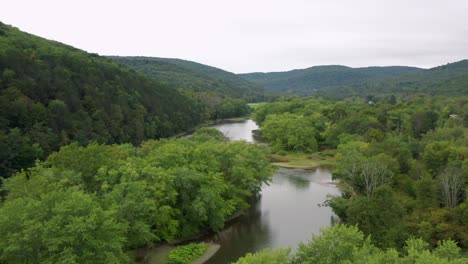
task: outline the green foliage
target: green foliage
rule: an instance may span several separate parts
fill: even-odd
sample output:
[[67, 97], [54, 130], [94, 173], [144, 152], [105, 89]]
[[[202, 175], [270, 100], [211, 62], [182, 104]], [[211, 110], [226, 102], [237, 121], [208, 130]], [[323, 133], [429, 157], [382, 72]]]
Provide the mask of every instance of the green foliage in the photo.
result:
[[234, 264], [283, 264], [290, 263], [290, 249], [279, 248], [274, 250], [266, 249], [255, 254], [249, 253], [237, 260]]
[[213, 119], [220, 119], [244, 116], [250, 112], [250, 108], [247, 106], [246, 101], [261, 101], [265, 100], [264, 90], [261, 87], [243, 79], [232, 73], [228, 72], [209, 66], [185, 60], [148, 57], [108, 57], [115, 61], [142, 73], [147, 77], [166, 84], [177, 89], [187, 96], [197, 99], [196, 100], [204, 109], [200, 109], [204, 116]]
[[250, 113], [250, 109], [245, 101], [240, 99], [230, 99], [228, 98], [223, 100], [220, 104], [216, 105], [215, 108], [214, 112], [212, 115], [213, 119], [222, 119], [236, 117], [244, 116]]
[[370, 245], [370, 240], [365, 238], [364, 234], [355, 226], [348, 227], [344, 225], [338, 225], [334, 227], [321, 230], [320, 235], [313, 235], [311, 240], [307, 243], [301, 243], [294, 259], [294, 263], [315, 263], [319, 264], [332, 263], [341, 263], [352, 258], [354, 249], [366, 245]]
[[0, 131], [0, 146], [2, 150], [0, 153], [0, 178], [2, 175], [6, 176], [18, 171], [29, 166], [34, 163], [35, 160], [42, 157], [43, 151], [41, 147], [37, 143], [33, 143], [28, 135], [23, 134], [20, 129], [16, 128], [12, 128], [7, 132]]
[[195, 62], [177, 59], [150, 57], [108, 57], [135, 70], [139, 71], [148, 77], [166, 83], [175, 88], [187, 90], [192, 90], [198, 93], [206, 93], [222, 97], [241, 98], [250, 101], [264, 101], [264, 91], [260, 86], [245, 80], [234, 74], [217, 68], [201, 64]]
[[204, 105], [199, 103], [195, 97], [183, 95], [175, 89], [144, 77], [127, 68], [112, 61], [62, 44], [44, 39], [22, 32], [15, 28], [0, 23], [0, 29], [3, 33], [0, 37], [0, 144], [3, 148], [0, 167], [0, 176], [7, 177], [21, 169], [32, 166], [35, 160], [45, 157], [62, 146], [74, 141], [84, 145], [93, 141], [106, 144], [119, 143], [129, 143], [138, 144], [147, 139], [165, 137], [190, 129], [204, 119]]
[[435, 250], [429, 252], [427, 243], [420, 239], [411, 238], [406, 241], [405, 254], [401, 254], [394, 248], [383, 250], [372, 244], [370, 237], [365, 237], [363, 233], [355, 226], [337, 225], [321, 230], [319, 235], [313, 235], [312, 239], [306, 243], [301, 243], [296, 253], [291, 255], [287, 249], [267, 250], [254, 254], [248, 254], [237, 261], [236, 264], [264, 263], [293, 264], [333, 264], [337, 263], [352, 264], [372, 264], [391, 263], [395, 264], [406, 263], [429, 263], [434, 264], [463, 263], [467, 263], [468, 259], [460, 254], [460, 248], [451, 240], [440, 242]]
[[[407, 238], [411, 236], [420, 237], [434, 248], [439, 240], [452, 240], [465, 249], [468, 244], [468, 221], [466, 191], [468, 180], [468, 122], [465, 118], [468, 108], [468, 99], [464, 97], [455, 98], [437, 97], [427, 98], [422, 97], [406, 100], [395, 100], [390, 104], [385, 101], [371, 104], [348, 101], [334, 102], [313, 98], [284, 98], [279, 101], [258, 106], [253, 116], [261, 128], [261, 132], [271, 145], [274, 151], [304, 152], [310, 138], [314, 137], [320, 150], [336, 152], [336, 165], [333, 169], [333, 176], [337, 181], [342, 193], [341, 197], [330, 197], [327, 202], [344, 223], [356, 224], [367, 235], [371, 235], [376, 246], [383, 248], [393, 248], [400, 250]], [[366, 258], [369, 262], [376, 261]]]
[[177, 246], [177, 247], [170, 251], [168, 258], [168, 264], [188, 264], [200, 257], [204, 254], [207, 249], [207, 246], [203, 243], [192, 243], [190, 244], [181, 246]]
[[0, 249], [2, 262], [9, 263], [125, 263], [129, 260], [121, 249], [125, 240], [124, 231], [127, 226], [115, 220], [115, 211], [102, 209], [92, 196], [72, 189], [64, 191], [54, 191], [43, 193], [39, 199], [27, 197], [8, 200], [0, 208]]
[[423, 155], [423, 159], [429, 171], [434, 175], [440, 173], [445, 166], [446, 166], [452, 151], [451, 148], [451, 144], [448, 142], [433, 142], [426, 145]]
[[397, 199], [396, 196], [391, 188], [387, 186], [376, 188], [375, 192], [371, 198], [361, 197], [356, 197], [350, 201], [346, 212], [347, 218], [346, 217], [347, 223], [357, 225], [362, 232], [367, 235], [371, 235], [375, 244], [381, 248], [399, 247], [404, 239], [404, 229], [402, 228], [404, 209]]
[[428, 96], [438, 95], [451, 96], [467, 96], [466, 86], [468, 82], [468, 59], [457, 62], [425, 70], [411, 67], [381, 67], [351, 68], [343, 66], [318, 66], [305, 69], [284, 72], [256, 73], [240, 74], [242, 78], [264, 86], [267, 91], [285, 94], [308, 95], [316, 95], [330, 99], [345, 99], [359, 97], [366, 102], [370, 101], [375, 102], [380, 101], [395, 105], [398, 101], [395, 95], [402, 98], [409, 97], [415, 98], [421, 95]]
[[269, 115], [262, 126], [262, 136], [272, 143], [273, 150], [290, 150], [310, 152], [318, 151], [318, 144], [316, 138], [317, 131], [312, 127], [312, 123], [305, 118], [301, 116], [285, 113], [287, 114], [275, 115]]
[[[138, 148], [128, 145], [104, 145], [93, 143], [85, 147], [75, 144], [65, 146], [31, 169], [19, 173], [4, 182], [3, 191], [7, 194], [6, 200], [0, 207], [0, 234], [4, 239], [0, 243], [0, 261], [9, 263], [37, 261], [59, 263], [104, 263], [125, 262], [126, 258], [121, 256], [123, 251], [159, 242], [166, 242], [198, 233], [205, 230], [220, 230], [227, 218], [237, 211], [246, 208], [250, 197], [260, 191], [262, 184], [269, 182], [272, 173], [267, 148], [244, 142], [228, 142], [216, 139], [219, 134], [210, 129], [203, 129], [192, 139], [153, 140], [145, 142]], [[209, 136], [201, 141], [199, 135]]]
[[280, 93], [308, 94], [312, 94], [318, 90], [323, 91], [327, 88], [339, 86], [361, 84], [367, 81], [381, 77], [398, 75], [420, 71], [421, 69], [409, 67], [378, 67], [356, 68], [352, 68], [336, 65], [329, 66], [316, 66], [305, 69], [295, 70], [284, 72], [256, 73], [240, 74], [241, 78], [263, 85], [267, 90]]
[[416, 205], [418, 209], [431, 208], [435, 208], [439, 206], [438, 197], [438, 188], [436, 181], [432, 179], [433, 178], [429, 176], [425, 176], [419, 180], [414, 183], [415, 194], [417, 202]]
[[218, 129], [205, 127], [203, 128], [197, 129], [193, 134], [193, 138], [198, 141], [206, 141], [211, 140], [226, 141], [228, 140], [226, 136], [220, 131]]
[[455, 242], [451, 240], [446, 240], [448, 241], [438, 241], [436, 249], [434, 250], [434, 254], [440, 258], [445, 258], [449, 260], [455, 260], [457, 256], [460, 256], [461, 249], [459, 248]]

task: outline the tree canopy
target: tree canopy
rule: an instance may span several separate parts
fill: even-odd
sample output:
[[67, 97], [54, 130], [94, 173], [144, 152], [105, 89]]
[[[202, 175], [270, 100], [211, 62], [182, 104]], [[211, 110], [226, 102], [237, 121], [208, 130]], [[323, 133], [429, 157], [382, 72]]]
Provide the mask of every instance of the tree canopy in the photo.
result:
[[305, 243], [301, 243], [296, 253], [291, 254], [289, 249], [280, 248], [273, 250], [266, 250], [253, 254], [248, 254], [244, 257], [239, 259], [235, 264], [251, 264], [264, 263], [293, 264], [336, 264], [334, 263], [355, 264], [406, 263], [430, 263], [432, 264], [465, 263], [468, 259], [462, 256], [459, 247], [451, 240], [440, 242], [434, 250], [430, 251], [428, 243], [420, 239], [416, 239], [412, 238], [407, 240], [403, 254], [399, 254], [397, 250], [393, 248], [383, 250], [373, 245], [371, 237], [367, 237], [355, 226], [336, 225], [322, 230], [319, 235], [313, 235], [311, 240]]
[[391, 248], [402, 249], [406, 240], [411, 237], [420, 237], [434, 248], [440, 240], [454, 240], [462, 248], [468, 248], [467, 190], [468, 170], [468, 98], [433, 97], [429, 98], [422, 97], [417, 99], [401, 100], [394, 102], [379, 102], [372, 104], [365, 102], [342, 101], [338, 102], [314, 98], [288, 98], [259, 106], [254, 113], [254, 118], [260, 126], [260, 133], [271, 145], [273, 151], [279, 153], [288, 152], [311, 153], [321, 151], [336, 158], [333, 174], [342, 192], [341, 197], [331, 197], [327, 202], [343, 222], [355, 225], [366, 235], [371, 235], [375, 245], [381, 248]]
[[5, 181], [3, 191], [7, 194], [6, 199], [0, 206], [0, 234], [3, 238], [0, 244], [0, 260], [7, 263], [24, 262], [85, 263], [123, 263], [128, 260], [123, 251], [155, 243], [172, 241], [208, 230], [220, 231], [228, 217], [248, 206], [248, 199], [259, 191], [262, 184], [269, 182], [272, 173], [267, 148], [244, 142], [227, 142], [209, 129], [203, 129], [190, 139], [150, 140], [137, 147], [130, 145], [104, 145], [93, 143], [85, 147], [75, 144], [65, 146], [31, 169], [19, 173]]
[[3, 148], [0, 160], [0, 176], [4, 177], [34, 164], [35, 159], [43, 158], [60, 147], [75, 141], [85, 145], [93, 141], [106, 144], [121, 143], [129, 143], [138, 144], [147, 139], [165, 137], [193, 128], [205, 118], [204, 113], [206, 106], [194, 97], [184, 95], [174, 89], [154, 80], [149, 79], [124, 66], [102, 57], [82, 51], [66, 45], [31, 35], [0, 22], [0, 99], [0, 144]]

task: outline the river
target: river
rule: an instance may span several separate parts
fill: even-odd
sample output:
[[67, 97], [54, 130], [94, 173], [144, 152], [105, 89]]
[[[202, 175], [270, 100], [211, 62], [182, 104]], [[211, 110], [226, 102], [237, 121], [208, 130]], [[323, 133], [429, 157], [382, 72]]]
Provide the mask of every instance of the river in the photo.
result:
[[[246, 214], [236, 220], [223, 230], [209, 239], [221, 245], [220, 249], [206, 264], [223, 264], [230, 263], [250, 252], [256, 252], [266, 248], [285, 247], [291, 247], [294, 251], [300, 242], [304, 242], [310, 239], [312, 234], [317, 232], [322, 228], [330, 226], [336, 218], [331, 209], [320, 205], [326, 200], [328, 194], [338, 195], [339, 191], [332, 182], [330, 169], [318, 168], [314, 170], [304, 170], [279, 168], [273, 177], [271, 184], [264, 186], [258, 199], [254, 201]], [[255, 142], [251, 131], [259, 128], [251, 119], [243, 122], [216, 125], [212, 127], [219, 130], [232, 140], [245, 140], [249, 142]]]

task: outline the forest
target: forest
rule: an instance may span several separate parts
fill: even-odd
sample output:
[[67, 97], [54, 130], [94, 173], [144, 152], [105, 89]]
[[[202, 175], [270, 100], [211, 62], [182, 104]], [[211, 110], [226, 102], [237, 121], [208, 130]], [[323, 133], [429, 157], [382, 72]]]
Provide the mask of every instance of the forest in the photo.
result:
[[110, 56], [111, 59], [137, 71], [149, 78], [164, 83], [188, 97], [195, 98], [205, 106], [205, 118], [214, 120], [244, 116], [250, 113], [250, 109], [247, 106], [247, 102], [255, 102], [269, 100], [275, 97], [266, 93], [262, 86], [256, 84], [248, 81], [232, 73], [213, 67], [185, 60], [164, 58], [148, 57], [128, 57]]
[[381, 67], [372, 67], [354, 68], [338, 65], [325, 65], [323, 66], [315, 66], [304, 69], [299, 69], [282, 72], [252, 73], [240, 74], [239, 76], [245, 79], [264, 86], [267, 90], [278, 93], [301, 94], [310, 94], [317, 90], [325, 91], [329, 87], [354, 85], [364, 83], [371, 80], [392, 76], [400, 76], [406, 74], [416, 73], [424, 70], [416, 67], [395, 66]]
[[2, 149], [0, 156], [0, 177], [8, 177], [16, 172], [33, 165], [36, 159], [43, 159], [61, 146], [76, 142], [84, 146], [94, 141], [101, 144], [130, 143], [137, 145], [145, 140], [172, 136], [179, 133], [188, 131], [206, 120], [246, 115], [250, 110], [243, 99], [214, 97], [214, 101], [209, 103], [204, 94], [188, 90], [180, 91], [174, 87], [149, 78], [107, 58], [85, 52], [66, 45], [34, 36], [0, 22], [0, 145]]
[[248, 200], [260, 191], [261, 185], [269, 181], [273, 170], [270, 164], [267, 147], [241, 142], [227, 142], [222, 133], [215, 129], [205, 128], [199, 130], [189, 139], [165, 139], [144, 141], [139, 148], [130, 144], [108, 145], [93, 143], [85, 147], [74, 144], [67, 145], [52, 154], [43, 162], [38, 162], [34, 167], [19, 173], [5, 181], [2, 188], [8, 195], [0, 208], [0, 263], [128, 263], [132, 260], [126, 251], [157, 243], [169, 242], [208, 230], [219, 231], [227, 218], [248, 206]]
[[265, 93], [263, 87], [252, 82], [247, 81], [233, 73], [228, 72], [214, 67], [186, 60], [165, 58], [149, 57], [130, 57], [110, 56], [110, 58], [118, 62], [142, 73], [146, 76], [153, 79], [170, 84], [170, 86], [177, 89], [192, 90], [199, 93], [215, 94], [222, 97], [239, 98], [252, 102], [259, 101], [264, 101]]
[[365, 236], [356, 226], [336, 225], [325, 229], [321, 230], [320, 234], [312, 236], [311, 240], [305, 243], [300, 244], [298, 250], [294, 253], [288, 248], [267, 249], [255, 254], [250, 253], [238, 260], [235, 264], [254, 264], [258, 263], [281, 264], [329, 264], [333, 263], [354, 264], [362, 264], [403, 263], [460, 264], [467, 263], [467, 259], [462, 256], [460, 248], [452, 241], [444, 241], [438, 244], [438, 247], [432, 251], [428, 250], [428, 243], [421, 239], [411, 238], [407, 240], [403, 250], [399, 252], [393, 248], [384, 250], [377, 247], [372, 243], [370, 236]]
[[241, 77], [264, 86], [267, 91], [281, 94], [300, 95], [313, 95], [332, 100], [357, 99], [367, 96], [373, 97], [373, 101], [392, 95], [404, 97], [435, 96], [466, 96], [468, 81], [468, 59], [427, 69], [401, 66], [373, 67], [353, 68], [338, 65], [322, 66], [315, 66], [311, 68], [280, 72], [239, 74]]
[[[327, 203], [346, 225], [359, 227], [360, 236], [368, 236], [372, 246], [379, 248], [379, 258], [393, 250], [404, 250], [416, 243], [420, 249], [439, 248], [444, 242], [468, 249], [468, 201], [467, 197], [468, 175], [468, 98], [426, 97], [405, 101], [397, 101], [391, 96], [388, 101], [375, 104], [340, 101], [336, 102], [313, 98], [294, 98], [263, 105], [256, 109], [254, 118], [261, 128], [261, 134], [271, 145], [272, 151], [282, 155], [289, 153], [313, 153], [318, 151], [336, 158], [333, 174], [342, 192], [341, 196], [329, 197]], [[298, 255], [304, 250], [308, 254], [314, 251], [306, 246], [301, 246]], [[333, 262], [317, 262], [312, 260], [298, 263], [337, 263]], [[358, 250], [348, 256], [350, 263], [355, 263], [351, 258], [352, 254], [361, 254]], [[368, 246], [358, 245], [368, 250]]]

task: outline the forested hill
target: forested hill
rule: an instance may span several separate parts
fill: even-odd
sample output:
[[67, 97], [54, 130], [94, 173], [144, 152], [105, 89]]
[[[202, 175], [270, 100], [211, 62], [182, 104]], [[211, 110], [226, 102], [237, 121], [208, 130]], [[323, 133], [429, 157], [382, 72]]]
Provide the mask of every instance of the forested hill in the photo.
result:
[[147, 76], [157, 80], [163, 81], [171, 86], [181, 89], [189, 89], [198, 92], [212, 93], [233, 98], [240, 98], [251, 102], [264, 100], [264, 90], [261, 86], [241, 78], [235, 74], [224, 70], [195, 62], [178, 59], [150, 57], [122, 57], [110, 56], [109, 58], [113, 59], [118, 62], [126, 65], [134, 69], [143, 73]]
[[330, 97], [340, 99], [344, 95], [356, 95], [361, 94], [374, 95], [397, 94], [404, 96], [424, 95], [435, 96], [433, 95], [456, 96], [464, 96], [468, 95], [468, 59], [460, 61], [409, 74], [378, 79], [369, 81], [363, 84], [348, 86], [350, 87], [334, 87], [323, 91]]
[[263, 86], [269, 91], [280, 93], [311, 94], [317, 90], [329, 87], [354, 85], [363, 83], [373, 79], [390, 76], [394, 76], [422, 71], [422, 69], [411, 67], [398, 66], [380, 67], [352, 68], [338, 65], [332, 65], [328, 66], [316, 66], [305, 69], [300, 69], [284, 72], [254, 73], [240, 74], [239, 76], [245, 79], [256, 83]]
[[200, 122], [204, 106], [189, 97], [180, 94], [177, 90], [145, 77], [128, 68], [109, 59], [85, 52], [57, 42], [44, 39], [24, 32], [0, 22], [0, 148], [0, 176], [8, 175], [17, 170], [32, 165], [36, 158], [40, 158], [66, 144], [73, 141], [83, 144], [93, 141], [104, 143], [119, 143], [130, 142], [136, 144], [146, 139], [168, 136], [188, 129]]

